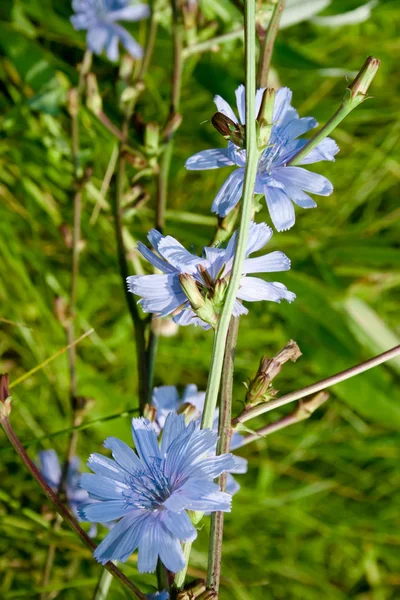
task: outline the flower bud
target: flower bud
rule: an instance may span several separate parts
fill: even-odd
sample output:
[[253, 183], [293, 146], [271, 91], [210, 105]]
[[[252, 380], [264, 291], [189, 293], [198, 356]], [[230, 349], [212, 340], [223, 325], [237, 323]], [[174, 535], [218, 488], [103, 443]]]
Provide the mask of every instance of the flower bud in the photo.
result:
[[348, 88], [350, 91], [352, 100], [359, 100], [360, 103], [366, 98], [368, 89], [372, 81], [375, 76], [380, 65], [380, 60], [370, 56], [366, 60], [363, 66], [359, 72], [354, 80]]
[[180, 284], [184, 292], [187, 297], [192, 308], [198, 317], [207, 323], [213, 326], [216, 326], [218, 320], [218, 316], [215, 311], [213, 301], [209, 298], [204, 298], [194, 278], [188, 274], [184, 273], [179, 275]]
[[78, 90], [75, 88], [71, 88], [68, 92], [67, 105], [68, 111], [71, 117], [75, 117], [77, 115], [79, 108], [79, 97]]
[[222, 308], [224, 304], [225, 294], [228, 285], [227, 281], [222, 279], [218, 279], [215, 285], [213, 298], [213, 302], [216, 309], [218, 313]]
[[9, 392], [9, 378], [8, 374], [0, 374], [0, 419], [6, 418], [10, 415], [11, 411], [11, 398]]
[[275, 99], [275, 90], [271, 88], [266, 88], [264, 91], [259, 111], [257, 117], [257, 121], [259, 125], [258, 142], [258, 147], [261, 149], [267, 147], [270, 137], [273, 124], [272, 124]]
[[102, 111], [102, 100], [101, 96], [99, 92], [96, 75], [93, 73], [88, 73], [86, 81], [86, 104], [89, 109], [96, 115], [100, 115]]
[[245, 147], [245, 128], [243, 125], [236, 123], [229, 118], [221, 112], [216, 112], [213, 116], [211, 120], [212, 124], [219, 133], [226, 139], [233, 142], [236, 146], [241, 147]]
[[144, 408], [143, 409], [143, 417], [148, 419], [150, 422], [154, 422], [156, 418], [156, 413], [157, 411], [155, 407], [150, 405], [151, 404], [145, 404]]
[[192, 404], [188, 402], [182, 404], [179, 408], [177, 412], [179, 414], [184, 414], [185, 416], [186, 422], [188, 422], [199, 417], [200, 415], [198, 409]]
[[144, 140], [146, 155], [149, 156], [156, 156], [159, 152], [159, 128], [158, 124], [154, 122], [151, 122], [146, 125], [145, 129]]

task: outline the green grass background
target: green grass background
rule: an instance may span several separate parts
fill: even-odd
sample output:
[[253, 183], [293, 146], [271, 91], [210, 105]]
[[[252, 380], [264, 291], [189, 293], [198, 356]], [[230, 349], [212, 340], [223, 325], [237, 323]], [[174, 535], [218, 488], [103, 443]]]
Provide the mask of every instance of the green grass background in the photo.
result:
[[[293, 305], [254, 304], [242, 320], [236, 360], [234, 410], [238, 411], [245, 392], [242, 382], [254, 373], [261, 354], [274, 354], [292, 337], [304, 353], [298, 363], [287, 365], [275, 383], [281, 392], [294, 390], [356, 363], [399, 343], [400, 250], [399, 245], [400, 110], [398, 65], [400, 16], [397, 1], [380, 1], [368, 22], [330, 30], [307, 22], [281, 31], [273, 60], [277, 81], [292, 88], [300, 116], [313, 115], [322, 123], [336, 110], [347, 83], [343, 72], [332, 77], [332, 69], [357, 70], [370, 53], [383, 61], [370, 93], [374, 96], [348, 117], [334, 135], [341, 149], [335, 163], [316, 167], [332, 181], [336, 191], [328, 198], [318, 198], [318, 210], [297, 212], [296, 226], [288, 232], [274, 235], [269, 248], [284, 250], [292, 260], [292, 271], [279, 277], [298, 297]], [[241, 452], [250, 462], [226, 525], [221, 599], [384, 600], [400, 598], [399, 468], [400, 390], [399, 383], [400, 359], [334, 387], [329, 401], [312, 419], [253, 444]], [[65, 334], [53, 311], [56, 296], [68, 297], [71, 257], [60, 230], [72, 222], [72, 172], [66, 90], [77, 81], [75, 66], [84, 51], [84, 36], [73, 31], [69, 23], [70, 3], [47, 0], [3, 0], [0, 9], [0, 274], [0, 369], [17, 378], [65, 345]], [[115, 141], [85, 107], [81, 120], [82, 164], [93, 166], [93, 177], [85, 192], [82, 222], [83, 241], [78, 293], [77, 332], [82, 333], [92, 326], [96, 333], [78, 347], [78, 393], [96, 400], [86, 422], [137, 407], [136, 363], [133, 337], [118, 270], [109, 196], [94, 224], [89, 223]], [[58, 548], [50, 589], [58, 599], [91, 598], [101, 569], [67, 528], [52, 534], [44, 498], [0, 433], [0, 599], [39, 597], [41, 576], [49, 541], [55, 540]], [[167, 231], [196, 252], [212, 238], [215, 222], [209, 211], [212, 200], [228, 171], [185, 172], [183, 161], [193, 153], [222, 143], [210, 124], [215, 92], [233, 102], [235, 87], [244, 80], [242, 42], [235, 41], [214, 52], [191, 58], [185, 65], [182, 98], [183, 123], [176, 135], [168, 200]], [[64, 453], [68, 435], [48, 436], [70, 426], [68, 365], [64, 355], [14, 389], [13, 425], [23, 441], [41, 440], [28, 447], [33, 458], [41, 447]], [[161, 339], [154, 383], [206, 386], [212, 339], [211, 333], [182, 327], [176, 337]], [[164, 122], [168, 111], [171, 63], [171, 40], [168, 28], [161, 25], [146, 87], [137, 109], [143, 119]], [[129, 441], [129, 417], [123, 417], [87, 427], [79, 437], [79, 455], [84, 463], [90, 452], [101, 451], [102, 440], [111, 433]], [[150, 199], [141, 212], [126, 210], [125, 223], [130, 251], [152, 226], [154, 218], [154, 177], [139, 180]], [[119, 119], [115, 89], [116, 69], [101, 57], [94, 60], [107, 114], [117, 124]], [[206, 568], [207, 528], [204, 524], [192, 554], [191, 575], [203, 575]], [[240, 13], [224, 0], [214, 21], [218, 33], [228, 32], [240, 22]], [[155, 578], [136, 574], [134, 557], [123, 569], [138, 583], [150, 590]], [[353, 8], [357, 2], [335, 0], [331, 13]], [[115, 600], [126, 597], [115, 582], [108, 597]], [[259, 420], [259, 426], [288, 412], [284, 409]], [[270, 222], [265, 206], [256, 218]], [[131, 30], [140, 38], [145, 29], [138, 25]]]

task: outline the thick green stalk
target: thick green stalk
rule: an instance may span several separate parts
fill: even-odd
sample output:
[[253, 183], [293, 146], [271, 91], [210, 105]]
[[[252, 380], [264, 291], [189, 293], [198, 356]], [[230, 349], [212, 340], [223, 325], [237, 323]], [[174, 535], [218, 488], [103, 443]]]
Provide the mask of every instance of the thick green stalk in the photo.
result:
[[230, 281], [227, 291], [224, 305], [215, 334], [210, 370], [202, 419], [202, 428], [212, 428], [213, 421], [217, 402], [229, 324], [241, 279], [252, 213], [254, 187], [258, 161], [258, 154], [256, 132], [255, 98], [256, 84], [255, 60], [256, 48], [255, 19], [255, 0], [248, 0], [245, 5], [245, 44], [246, 66], [246, 154], [247, 158], [242, 205], [242, 209], [238, 234], [236, 252]]

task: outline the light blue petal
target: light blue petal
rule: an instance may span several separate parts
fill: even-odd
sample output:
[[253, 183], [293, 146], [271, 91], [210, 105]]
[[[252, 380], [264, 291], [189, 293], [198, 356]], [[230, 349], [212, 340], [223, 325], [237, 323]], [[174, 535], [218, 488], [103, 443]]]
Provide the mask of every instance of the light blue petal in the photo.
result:
[[234, 165], [235, 163], [231, 161], [228, 155], [228, 149], [220, 148], [218, 149], [210, 149], [199, 152], [192, 156], [186, 161], [185, 166], [187, 170], [205, 170], [221, 168], [221, 167]]
[[220, 510], [225, 512], [230, 511], [231, 505], [231, 497], [227, 494], [220, 491], [218, 485], [204, 479], [196, 479], [192, 478], [187, 481], [178, 489], [164, 502], [164, 506], [168, 509], [174, 512], [180, 512], [185, 509], [189, 510], [206, 512], [211, 511]]
[[303, 159], [301, 160], [300, 164], [310, 164], [325, 160], [331, 161], [335, 161], [335, 156], [339, 151], [339, 147], [333, 139], [328, 137], [326, 138]]
[[195, 432], [189, 437], [182, 435], [176, 438], [174, 442], [170, 446], [166, 461], [165, 469], [173, 482], [179, 478], [185, 477], [187, 472], [192, 474], [193, 465], [198, 462], [209, 453], [215, 450], [216, 443], [218, 437], [216, 433], [207, 429]]
[[110, 36], [108, 41], [107, 42], [105, 47], [106, 53], [107, 58], [112, 62], [116, 62], [118, 60], [119, 56], [119, 36], [115, 34]]
[[256, 91], [255, 108], [255, 114], [257, 118], [260, 109], [263, 97], [264, 92], [266, 88], [260, 88]]
[[197, 533], [188, 515], [185, 511], [178, 513], [166, 510], [161, 513], [161, 517], [162, 521], [172, 535], [182, 541], [192, 541], [197, 538]]
[[133, 276], [127, 277], [128, 290], [142, 298], [139, 302], [142, 307], [144, 312], [149, 312], [164, 316], [173, 312], [180, 306], [185, 303], [187, 299], [180, 285], [178, 276], [174, 274], [165, 275], [153, 274], [155, 275]]
[[264, 223], [255, 223], [253, 220], [250, 225], [247, 245], [246, 252], [246, 258], [252, 253], [256, 251], [261, 250], [268, 242], [271, 238], [273, 234], [272, 230], [269, 226]]
[[164, 535], [160, 538], [160, 542], [158, 550], [161, 561], [168, 570], [175, 573], [183, 569], [186, 565], [183, 554], [181, 545], [178, 539], [170, 534], [166, 528]]
[[52, 488], [58, 488], [61, 478], [61, 468], [59, 460], [56, 452], [52, 449], [50, 450], [40, 451], [38, 455], [40, 463], [40, 470], [48, 485]]
[[182, 398], [182, 403], [188, 403], [194, 406], [197, 410], [197, 416], [194, 416], [192, 420], [201, 416], [204, 408], [205, 396], [205, 392], [199, 392], [197, 386], [193, 384], [188, 384], [185, 389]]
[[80, 482], [81, 488], [87, 491], [92, 498], [103, 500], [103, 499], [116, 500], [120, 500], [129, 490], [128, 486], [121, 482], [118, 482], [107, 477], [86, 473], [82, 474]]
[[179, 407], [180, 403], [180, 398], [176, 387], [171, 385], [167, 386], [154, 387], [152, 395], [152, 405], [159, 410], [177, 411]]
[[236, 205], [239, 201], [242, 195], [245, 169], [239, 168], [232, 172], [221, 187], [213, 202], [211, 210], [215, 213], [222, 217], [226, 216]]
[[245, 86], [243, 85], [239, 85], [235, 92], [237, 106], [239, 115], [239, 119], [242, 124], [245, 124], [246, 120], [245, 99]]
[[103, 564], [109, 561], [116, 560], [125, 562], [138, 546], [144, 530], [145, 530], [149, 519], [148, 515], [145, 511], [137, 510], [124, 517], [111, 529], [109, 533], [96, 549], [94, 555], [97, 561]]
[[169, 593], [165, 590], [161, 592], [151, 593], [146, 595], [146, 598], [149, 600], [169, 600]]
[[138, 59], [142, 58], [143, 54], [143, 50], [142, 48], [125, 28], [115, 23], [112, 26], [115, 33], [119, 38], [122, 44], [130, 55], [134, 58]]
[[139, 546], [138, 563], [138, 571], [142, 573], [151, 573], [155, 571], [157, 564], [159, 550], [162, 539], [167, 533], [163, 528], [158, 518], [152, 518], [147, 521], [146, 527], [141, 537]]
[[87, 45], [89, 49], [93, 52], [98, 55], [102, 53], [103, 49], [105, 48], [112, 36], [107, 28], [101, 25], [92, 28], [87, 31], [86, 40]]
[[79, 513], [83, 520], [97, 523], [108, 522], [126, 515], [132, 512], [132, 506], [129, 506], [125, 500], [113, 500], [109, 501], [88, 503], [79, 508]]
[[206, 257], [208, 262], [207, 269], [209, 274], [212, 279], [216, 279], [222, 267], [226, 261], [226, 251], [220, 248], [209, 247], [205, 247], [203, 252]]
[[177, 324], [181, 326], [186, 326], [190, 325], [199, 326], [205, 330], [209, 330], [212, 326], [199, 319], [191, 308], [184, 308], [186, 309], [173, 317], [173, 321]]
[[150, 14], [150, 9], [149, 5], [145, 4], [141, 4], [137, 5], [130, 5], [120, 8], [116, 10], [113, 10], [108, 13], [108, 19], [114, 21], [120, 20], [124, 21], [133, 22], [147, 18]]
[[317, 206], [316, 202], [305, 192], [299, 188], [295, 186], [289, 185], [285, 185], [285, 191], [292, 201], [297, 205], [301, 207], [306, 209], [318, 207]]
[[158, 247], [158, 252], [179, 272], [192, 274], [196, 272], [198, 265], [204, 263], [204, 259], [192, 254], [185, 249], [183, 245], [179, 243], [176, 239], [171, 236], [167, 236], [160, 240]]
[[273, 124], [279, 126], [283, 120], [290, 105], [292, 98], [292, 93], [290, 89], [286, 87], [281, 87], [277, 92], [275, 98], [274, 108], [273, 115]]
[[[200, 469], [203, 474], [213, 479], [221, 475], [222, 473], [230, 471], [236, 467], [236, 457], [230, 454], [224, 454], [219, 456], [209, 457], [204, 459], [192, 466], [192, 470], [193, 476], [196, 476], [196, 469]], [[185, 473], [186, 476], [190, 476], [188, 469]]]
[[294, 119], [291, 121], [283, 128], [282, 133], [287, 139], [289, 141], [293, 140], [314, 128], [319, 124], [313, 117], [305, 117], [298, 119]]
[[284, 299], [291, 303], [295, 298], [295, 294], [289, 292], [283, 284], [276, 282], [267, 282], [258, 278], [248, 277], [243, 277], [241, 280], [241, 286], [237, 294], [237, 297], [245, 301], [249, 301], [251, 302], [265, 300], [280, 303], [281, 300]]
[[227, 473], [226, 487], [226, 491], [229, 495], [233, 496], [234, 495], [239, 491], [240, 487], [240, 486], [231, 474]]
[[229, 473], [239, 474], [243, 474], [247, 472], [248, 468], [248, 462], [245, 458], [234, 455], [233, 454], [235, 464], [233, 469], [230, 469]]
[[235, 114], [230, 106], [221, 96], [217, 95], [214, 97], [214, 101], [216, 105], [218, 112], [220, 112], [229, 118], [235, 123], [238, 123], [237, 118]]
[[111, 436], [105, 440], [104, 447], [111, 450], [114, 459], [121, 469], [127, 473], [132, 475], [143, 469], [143, 466], [134, 451], [127, 444], [115, 437]]
[[331, 194], [333, 190], [333, 187], [330, 181], [325, 177], [319, 174], [312, 172], [300, 167], [295, 167], [290, 166], [274, 168], [273, 177], [285, 185], [295, 186], [298, 187], [304, 191], [326, 196]]
[[142, 417], [132, 419], [132, 434], [136, 450], [140, 458], [146, 465], [151, 466], [155, 459], [160, 459], [161, 457], [158, 444], [157, 437], [153, 429], [149, 420]]
[[249, 311], [248, 310], [242, 303], [237, 300], [235, 300], [233, 311], [232, 313], [234, 317], [238, 317], [243, 315], [247, 315]]
[[284, 190], [276, 187], [265, 186], [264, 189], [265, 196], [271, 219], [278, 232], [290, 229], [295, 224], [295, 213], [292, 201], [290, 199], [287, 195]]
[[291, 264], [289, 258], [283, 253], [279, 251], [275, 251], [263, 256], [255, 258], [245, 259], [243, 266], [243, 272], [245, 273], [280, 272], [289, 270]]
[[139, 242], [137, 247], [139, 251], [145, 259], [158, 269], [165, 273], [174, 273], [177, 271], [164, 260], [158, 256], [144, 245], [143, 243]]
[[174, 412], [170, 412], [167, 417], [165, 423], [162, 435], [161, 446], [161, 455], [164, 456], [168, 451], [171, 445], [177, 437], [181, 435], [185, 430], [185, 415], [179, 415]]

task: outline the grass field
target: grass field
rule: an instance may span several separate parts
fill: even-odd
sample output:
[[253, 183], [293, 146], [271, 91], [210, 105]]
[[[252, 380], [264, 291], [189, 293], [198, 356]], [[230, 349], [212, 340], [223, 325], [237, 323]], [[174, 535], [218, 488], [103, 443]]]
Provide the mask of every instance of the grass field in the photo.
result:
[[[297, 212], [296, 228], [273, 237], [268, 250], [281, 249], [292, 259], [292, 270], [279, 277], [298, 297], [293, 304], [254, 303], [241, 323], [236, 359], [233, 410], [239, 412], [245, 393], [244, 382], [255, 373], [261, 354], [274, 354], [290, 339], [296, 340], [304, 356], [285, 367], [275, 386], [284, 394], [354, 365], [399, 343], [400, 250], [399, 245], [400, 111], [398, 66], [400, 13], [397, 1], [379, 1], [366, 22], [334, 28], [307, 21], [281, 30], [273, 57], [274, 83], [293, 89], [293, 102], [301, 116], [312, 115], [322, 124], [335, 112], [348, 82], [369, 54], [383, 61], [371, 88], [372, 97], [351, 114], [333, 134], [341, 149], [335, 163], [317, 166], [333, 183], [336, 191], [328, 198], [318, 197], [318, 210]], [[400, 358], [332, 388], [330, 400], [311, 419], [248, 446], [242, 453], [249, 461], [248, 474], [240, 476], [241, 489], [226, 520], [221, 599], [346, 600], [393, 600], [400, 597], [400, 448]], [[0, 370], [17, 379], [66, 345], [65, 331], [55, 309], [56, 298], [68, 299], [71, 275], [70, 233], [73, 216], [73, 168], [66, 91], [78, 82], [75, 66], [83, 57], [85, 37], [69, 26], [70, 3], [47, 0], [2, 0], [0, 10], [0, 303]], [[130, 416], [121, 414], [138, 406], [135, 344], [119, 273], [111, 207], [113, 180], [108, 193], [102, 195], [103, 178], [117, 142], [85, 106], [80, 117], [80, 164], [94, 170], [83, 194], [80, 270], [77, 292], [76, 337], [94, 327], [94, 333], [77, 346], [78, 395], [93, 399], [82, 423], [88, 425], [78, 437], [78, 453], [83, 465], [91, 452], [100, 451], [104, 438], [114, 434], [129, 442]], [[57, 548], [52, 576], [46, 590], [59, 599], [91, 599], [101, 569], [66, 526], [54, 532], [45, 498], [0, 434], [0, 599], [39, 598], [48, 545], [54, 541]], [[224, 170], [196, 173], [184, 170], [184, 161], [196, 151], [221, 145], [209, 121], [214, 111], [213, 96], [218, 93], [233, 103], [235, 87], [243, 81], [243, 43], [238, 39], [222, 45], [219, 51], [195, 54], [185, 60], [181, 103], [182, 125], [175, 134], [165, 230], [197, 252], [212, 239], [216, 225], [209, 206], [226, 175]], [[71, 420], [68, 365], [65, 353], [13, 388], [13, 425], [33, 459], [43, 447], [65, 452]], [[180, 328], [176, 336], [161, 338], [155, 367], [155, 385], [195, 383], [205, 390], [213, 335], [196, 328]], [[168, 10], [163, 10], [155, 50], [136, 111], [144, 121], [165, 122], [168, 113], [172, 54]], [[137, 210], [128, 205], [124, 213], [125, 239], [129, 249], [130, 270], [146, 268], [133, 249], [154, 223], [155, 176], [145, 174], [137, 181], [137, 193], [148, 195], [148, 201]], [[115, 88], [117, 69], [105, 59], [96, 57], [94, 63], [105, 111], [116, 125], [120, 121]], [[215, 23], [214, 35], [225, 34], [241, 25], [240, 12], [226, 0], [220, 3], [204, 2], [207, 23]], [[189, 574], [202, 577], [207, 567], [207, 523], [195, 543]], [[149, 592], [156, 579], [136, 573], [134, 555], [123, 570]], [[335, 0], [326, 14], [347, 11], [358, 5], [350, 0]], [[115, 582], [107, 598], [117, 600], [126, 596]], [[132, 25], [138, 39], [145, 38], [145, 25]], [[140, 131], [132, 132], [132, 144], [141, 145]], [[257, 219], [270, 221], [264, 205]], [[272, 421], [291, 410], [270, 413]], [[262, 427], [268, 415], [255, 423]], [[138, 172], [129, 166], [130, 178]], [[99, 528], [98, 542], [106, 532]]]

